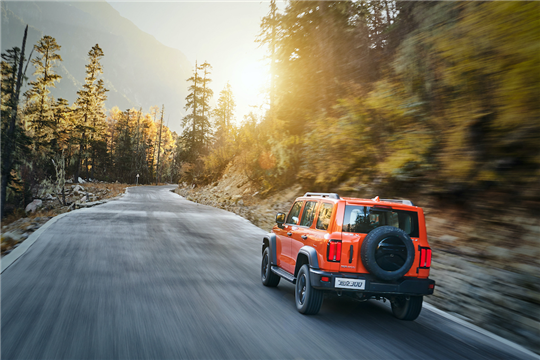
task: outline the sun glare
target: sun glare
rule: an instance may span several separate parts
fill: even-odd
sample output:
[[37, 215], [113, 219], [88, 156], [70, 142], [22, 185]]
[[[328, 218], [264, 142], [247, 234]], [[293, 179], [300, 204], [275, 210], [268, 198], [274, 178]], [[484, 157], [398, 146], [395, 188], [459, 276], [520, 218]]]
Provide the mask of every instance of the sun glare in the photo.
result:
[[240, 123], [245, 115], [252, 111], [256, 113], [262, 110], [255, 109], [261, 107], [265, 102], [265, 95], [264, 90], [267, 84], [268, 78], [268, 73], [267, 66], [261, 61], [244, 59], [244, 61], [236, 64], [233, 74], [230, 80], [235, 98], [237, 113], [237, 121]]
[[246, 64], [239, 69], [239, 75], [240, 85], [244, 91], [251, 92], [255, 95], [259, 92], [264, 85], [266, 80], [267, 74], [266, 70], [262, 64], [258, 62], [255, 62]]

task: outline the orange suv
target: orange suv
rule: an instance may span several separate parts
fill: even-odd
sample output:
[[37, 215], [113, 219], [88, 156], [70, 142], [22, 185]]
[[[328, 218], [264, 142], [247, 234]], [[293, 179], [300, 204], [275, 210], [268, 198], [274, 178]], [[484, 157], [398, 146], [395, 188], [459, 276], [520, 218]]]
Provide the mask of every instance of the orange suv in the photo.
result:
[[298, 311], [304, 314], [316, 314], [320, 310], [325, 292], [335, 292], [339, 295], [350, 295], [361, 300], [376, 299], [387, 299], [391, 302], [392, 312], [400, 320], [414, 320], [420, 315], [424, 295], [432, 295], [436, 283], [428, 278], [431, 264], [431, 250], [428, 244], [423, 210], [407, 200], [382, 200], [377, 197], [373, 199], [343, 198], [334, 193], [307, 193], [295, 201], [288, 214], [278, 213], [276, 217], [277, 225], [263, 239], [262, 251], [261, 280], [265, 286], [276, 287], [282, 278], [295, 284], [295, 300]]

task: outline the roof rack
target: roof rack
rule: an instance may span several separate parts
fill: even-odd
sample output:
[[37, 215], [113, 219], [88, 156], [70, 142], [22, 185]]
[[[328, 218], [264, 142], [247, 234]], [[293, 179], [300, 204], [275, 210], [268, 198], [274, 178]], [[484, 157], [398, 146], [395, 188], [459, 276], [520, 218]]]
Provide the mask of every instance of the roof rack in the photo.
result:
[[339, 195], [336, 193], [320, 193], [308, 192], [303, 196], [307, 197], [318, 196], [325, 198], [340, 199]]
[[381, 201], [391, 202], [398, 203], [411, 206], [414, 206], [412, 202], [410, 200], [406, 200], [390, 199], [381, 199]]

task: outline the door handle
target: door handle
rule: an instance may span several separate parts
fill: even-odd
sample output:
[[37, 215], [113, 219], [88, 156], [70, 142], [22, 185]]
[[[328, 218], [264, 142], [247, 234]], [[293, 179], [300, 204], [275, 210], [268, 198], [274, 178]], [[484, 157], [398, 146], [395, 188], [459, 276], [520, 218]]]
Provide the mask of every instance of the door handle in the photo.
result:
[[292, 232], [288, 232], [287, 234], [288, 236], [292, 236]]
[[303, 235], [300, 237], [304, 240], [308, 239], [307, 238], [307, 235]]

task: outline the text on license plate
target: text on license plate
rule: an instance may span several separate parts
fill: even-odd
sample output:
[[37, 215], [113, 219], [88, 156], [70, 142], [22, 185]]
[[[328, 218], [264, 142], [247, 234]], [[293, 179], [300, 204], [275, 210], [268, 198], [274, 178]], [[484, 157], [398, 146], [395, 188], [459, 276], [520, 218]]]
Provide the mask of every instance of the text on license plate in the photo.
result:
[[365, 288], [365, 280], [350, 279], [344, 278], [336, 278], [335, 281], [335, 287], [338, 288], [343, 288], [360, 290], [364, 290]]

